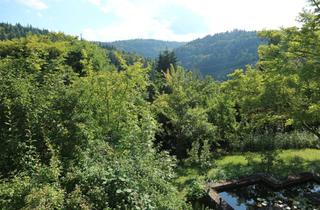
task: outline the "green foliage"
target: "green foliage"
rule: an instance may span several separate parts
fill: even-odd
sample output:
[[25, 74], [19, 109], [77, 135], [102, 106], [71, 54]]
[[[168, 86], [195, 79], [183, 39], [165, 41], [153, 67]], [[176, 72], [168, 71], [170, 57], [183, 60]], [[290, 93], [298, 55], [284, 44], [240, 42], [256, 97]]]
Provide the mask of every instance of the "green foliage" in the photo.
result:
[[66, 58], [66, 64], [72, 67], [73, 70], [81, 76], [87, 76], [93, 73], [91, 72], [93, 71], [104, 71], [113, 69], [109, 66], [109, 61], [107, 57], [106, 51], [102, 49], [96, 45], [89, 44], [88, 42], [82, 42], [74, 41], [70, 47], [68, 49], [69, 51]]
[[267, 150], [260, 153], [261, 159], [262, 169], [266, 172], [271, 173], [272, 171], [272, 167], [280, 160], [278, 159], [279, 151], [277, 150]]
[[120, 72], [108, 63], [107, 52], [95, 45], [57, 34], [50, 34], [46, 36], [30, 36], [0, 43], [0, 86], [2, 90], [0, 94], [1, 152], [0, 170], [1, 180], [0, 191], [1, 209], [165, 209], [183, 209], [184, 203], [177, 195], [177, 191], [171, 182], [175, 175], [173, 168], [175, 164], [174, 159], [164, 152], [159, 152], [153, 144], [154, 138], [158, 125], [151, 112], [150, 104], [145, 101], [146, 89], [149, 83], [147, 76], [149, 70], [138, 63], [124, 66]]
[[221, 33], [195, 40], [187, 43], [183, 42], [175, 42], [143, 39], [119, 41], [108, 43], [101, 43], [105, 46], [112, 46], [130, 53], [137, 53], [147, 58], [151, 58], [155, 59], [162, 52], [167, 50], [175, 53], [179, 62], [184, 68], [201, 72], [202, 75], [211, 75], [220, 80], [225, 79], [227, 74], [238, 68], [242, 68], [249, 64], [255, 64], [258, 59], [257, 49], [259, 45], [263, 43], [259, 38], [255, 32], [251, 32], [236, 30], [231, 32]]
[[49, 34], [49, 31], [43, 29], [43, 30], [35, 28], [30, 25], [26, 26], [22, 26], [21, 24], [12, 25], [7, 23], [0, 23], [0, 40], [6, 40], [15, 38], [19, 38], [24, 37], [28, 34], [33, 34], [44, 35]]
[[129, 40], [117, 41], [109, 43], [101, 43], [104, 45], [110, 45], [116, 47], [117, 49], [132, 53], [136, 53], [145, 57], [154, 59], [162, 52], [166, 50], [172, 50], [185, 44], [185, 42], [164, 41], [159, 40], [145, 39], [135, 39], [133, 40]]
[[[279, 158], [279, 148], [277, 148], [276, 142], [276, 138], [272, 137], [272, 135], [265, 134], [258, 137], [260, 138], [260, 139], [257, 150], [259, 153], [261, 161], [259, 168], [264, 172], [268, 172], [268, 173], [272, 172], [271, 169], [278, 160]], [[248, 155], [246, 158], [248, 162], [248, 165], [252, 165], [256, 164], [256, 161], [250, 156], [252, 155]], [[252, 152], [252, 148], [251, 145], [247, 145], [250, 147], [248, 147]]]
[[[227, 155], [222, 157], [218, 160], [216, 160], [216, 167], [208, 171], [207, 176], [212, 180], [227, 180], [234, 179], [245, 176], [255, 173], [265, 172], [267, 165], [261, 163], [261, 153], [240, 153], [242, 154]], [[281, 178], [285, 178], [290, 175], [294, 175], [306, 171], [313, 171], [315, 172], [320, 171], [319, 165], [320, 151], [319, 149], [302, 149], [300, 150], [287, 150], [279, 151], [277, 158], [273, 165], [269, 166], [270, 173], [276, 177]], [[250, 157], [250, 161], [249, 163], [247, 157]], [[195, 175], [200, 177], [200, 174], [199, 174]]]
[[236, 30], [231, 32], [219, 33], [212, 36], [207, 36], [203, 38], [192, 41], [174, 50], [178, 59], [185, 68], [194, 70], [198, 70], [204, 75], [211, 75], [220, 80], [225, 79], [227, 74], [238, 68], [242, 68], [249, 64], [254, 64], [258, 61], [257, 49], [259, 45], [263, 43], [257, 36], [256, 32], [249, 32]]
[[314, 148], [318, 148], [319, 144], [316, 136], [311, 133], [307, 132], [298, 131], [294, 131], [292, 132], [272, 134], [254, 135], [249, 135], [248, 138], [235, 147], [235, 150], [248, 151], [259, 151], [263, 150], [263, 145], [268, 144], [269, 140], [267, 139], [271, 139], [271, 140], [274, 144], [273, 143], [274, 148], [279, 149], [291, 149]]
[[0, 188], [0, 205], [1, 209], [9, 209], [7, 210], [21, 209], [25, 206], [24, 199], [28, 194], [32, 185], [30, 178], [25, 176], [26, 177], [20, 177], [16, 176], [8, 180], [1, 179]]
[[188, 157], [186, 160], [187, 165], [191, 165], [199, 167], [205, 171], [207, 169], [212, 166], [212, 158], [211, 145], [208, 140], [204, 140], [201, 146], [198, 141], [194, 141], [191, 146], [191, 148], [188, 152]]
[[39, 188], [33, 188], [27, 196], [26, 195], [25, 201], [25, 205], [23, 209], [27, 210], [32, 209], [60, 209], [63, 207], [64, 197], [64, 193], [62, 189], [51, 184], [46, 185]]
[[319, 114], [318, 105], [320, 100], [319, 93], [318, 55], [319, 31], [315, 13], [303, 12], [299, 20], [303, 23], [301, 28], [289, 28], [276, 31], [263, 31], [258, 34], [265, 39], [267, 43], [259, 47], [259, 60], [256, 67], [247, 67], [246, 71], [236, 71], [230, 75], [231, 80], [224, 83], [222, 87], [225, 92], [231, 92], [237, 111], [238, 130], [240, 138], [238, 140], [243, 141], [251, 135], [259, 135], [265, 133], [271, 134], [291, 131], [295, 129], [305, 130], [315, 135], [319, 138]]
[[[68, 41], [64, 39], [60, 41], [51, 41], [57, 37], [54, 35], [47, 36], [30, 36], [18, 40], [2, 42], [0, 44], [0, 50], [1, 58], [0, 67], [1, 81], [0, 86], [2, 91], [0, 95], [1, 107], [0, 115], [1, 121], [1, 147], [8, 152], [1, 153], [1, 159], [0, 163], [1, 173], [8, 174], [16, 170], [23, 170], [27, 168], [31, 169], [37, 166], [39, 159], [43, 162], [48, 162], [52, 156], [55, 144], [63, 127], [59, 127], [61, 119], [59, 115], [62, 111], [56, 106], [60, 99], [76, 79], [77, 71], [73, 66], [68, 65], [66, 61], [69, 57], [68, 51], [76, 40], [72, 39]], [[84, 62], [91, 63], [91, 58], [74, 61], [79, 63]], [[14, 153], [16, 158], [11, 158]], [[85, 67], [89, 70], [91, 67]]]
[[154, 101], [157, 93], [163, 94], [164, 93], [170, 93], [171, 91], [170, 87], [169, 86], [166, 81], [165, 75], [171, 68], [176, 69], [177, 67], [177, 59], [173, 51], [169, 51], [167, 50], [165, 51], [160, 53], [156, 62], [151, 72], [150, 73], [150, 77], [152, 81], [152, 82], [149, 88], [149, 97], [151, 101]]
[[197, 141], [196, 141], [192, 143], [191, 148], [188, 152], [188, 154], [189, 158], [186, 160], [192, 164], [199, 164], [201, 163], [199, 159], [201, 158], [199, 158], [199, 154], [201, 151], [201, 147], [199, 142]]
[[88, 210], [92, 209], [92, 207], [89, 203], [87, 198], [82, 194], [81, 189], [78, 185], [76, 185], [74, 190], [67, 195], [66, 202], [65, 207], [66, 205], [66, 209], [75, 210], [81, 209], [82, 210]]
[[[276, 109], [287, 116], [287, 125], [294, 125], [303, 128], [316, 135], [320, 138], [319, 127], [319, 103], [320, 99], [319, 90], [319, 51], [319, 37], [320, 39], [319, 23], [317, 20], [317, 13], [303, 12], [300, 17], [302, 24], [302, 28], [290, 28], [284, 29], [279, 32], [263, 32], [260, 34], [270, 40], [277, 36], [278, 42], [263, 46], [259, 49], [260, 59], [258, 63], [258, 68], [264, 70], [267, 78], [268, 84], [273, 86], [279, 92], [275, 95], [273, 90], [273, 94], [279, 100]], [[282, 111], [279, 106], [287, 108]]]
[[215, 126], [208, 121], [208, 114], [207, 99], [216, 92], [216, 84], [209, 79], [203, 80], [198, 79], [195, 75], [180, 68], [175, 69], [173, 68], [165, 74], [166, 84], [172, 93], [160, 95], [159, 96], [154, 103], [155, 110], [158, 115], [158, 120], [162, 125], [162, 131], [158, 134], [157, 142], [165, 149], [170, 151], [180, 159], [187, 157], [187, 152], [191, 147], [192, 143], [197, 141], [202, 142], [207, 140], [212, 144], [215, 139]]
[[110, 51], [109, 54], [110, 60], [112, 64], [114, 64], [117, 69], [121, 71], [122, 70], [123, 70], [127, 68], [127, 65], [125, 61], [122, 57], [119, 52], [115, 51]]
[[208, 98], [208, 108], [209, 106], [208, 115], [208, 121], [214, 125], [215, 125], [216, 129], [215, 139], [219, 146], [225, 149], [229, 149], [233, 145], [231, 144], [236, 144], [241, 137], [239, 132], [240, 124], [238, 121], [239, 115], [239, 111], [236, 106], [233, 98], [229, 91], [224, 92], [223, 86], [220, 86], [213, 97]]
[[205, 191], [204, 183], [203, 183], [198, 180], [195, 179], [190, 181], [189, 187], [187, 195], [187, 199], [190, 201], [195, 201], [200, 199], [205, 196], [206, 192]]
[[[203, 182], [198, 181], [206, 178], [207, 170], [212, 179], [229, 178], [255, 172], [285, 171], [290, 172], [308, 169], [318, 171], [317, 161], [305, 161], [298, 158], [288, 161], [280, 149], [313, 147], [317, 148], [319, 144], [320, 106], [319, 66], [320, 54], [319, 6], [318, 1], [311, 1], [315, 11], [303, 12], [300, 17], [301, 28], [289, 28], [276, 31], [263, 31], [259, 34], [266, 40], [259, 48], [259, 60], [256, 66], [247, 66], [245, 70], [238, 69], [229, 75], [230, 80], [219, 83], [208, 77], [203, 78], [178, 66], [174, 53], [167, 51], [161, 54], [153, 72], [149, 62], [135, 55], [123, 53], [110, 48], [102, 48], [97, 45], [60, 33], [49, 33], [45, 35], [32, 35], [10, 29], [16, 38], [0, 42], [0, 209], [185, 209], [189, 207], [174, 185], [175, 169], [178, 162], [181, 167], [194, 167], [191, 171], [192, 176], [202, 175], [188, 184], [187, 200], [197, 200], [203, 196]], [[238, 31], [216, 35], [205, 39], [216, 41], [218, 46], [224, 44], [226, 35], [237, 47], [226, 46], [226, 53], [218, 52], [223, 56], [228, 56], [242, 50], [244, 45], [258, 44], [256, 34]], [[219, 152], [255, 151], [239, 158], [216, 160]], [[243, 65], [247, 58], [255, 58], [251, 51], [245, 51], [234, 66]], [[187, 46], [192, 49], [192, 45], [202, 46], [200, 39]], [[0, 25], [0, 34], [4, 31]], [[210, 170], [214, 162], [216, 167]]]
[[165, 51], [160, 53], [159, 55], [155, 69], [158, 72], [167, 72], [171, 67], [176, 68], [177, 66], [177, 59], [174, 52], [172, 50], [171, 52], [167, 50]]
[[[157, 154], [152, 142], [157, 125], [151, 115], [146, 103], [141, 96], [147, 85], [144, 77], [145, 73], [139, 66], [135, 65], [122, 72], [108, 72], [84, 79], [75, 84], [72, 93], [72, 97], [78, 100], [72, 119], [80, 119], [74, 124], [79, 127], [79, 133], [75, 135], [86, 139], [85, 142], [87, 150], [83, 151], [85, 159], [81, 165], [76, 166], [75, 171], [66, 179], [68, 183], [78, 183], [84, 195], [96, 210], [108, 207], [112, 208], [147, 209], [160, 209], [165, 207], [171, 209], [181, 205], [175, 196], [176, 190], [169, 182], [174, 176], [172, 169], [174, 162], [168, 155], [160, 153]], [[69, 187], [72, 192], [74, 187]]]

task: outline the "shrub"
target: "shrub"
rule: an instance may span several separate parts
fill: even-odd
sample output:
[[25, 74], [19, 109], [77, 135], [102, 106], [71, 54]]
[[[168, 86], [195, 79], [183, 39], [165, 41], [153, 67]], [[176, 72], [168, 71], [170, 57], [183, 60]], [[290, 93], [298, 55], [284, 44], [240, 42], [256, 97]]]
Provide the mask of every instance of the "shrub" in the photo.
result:
[[196, 179], [192, 179], [194, 180], [191, 180], [189, 185], [188, 188], [187, 196], [187, 200], [192, 202], [200, 199], [206, 194], [204, 186], [204, 184], [200, 181]]
[[23, 209], [26, 210], [31, 210], [40, 209], [38, 210], [45, 209], [61, 209], [63, 208], [64, 198], [64, 191], [57, 186], [56, 186], [52, 184], [47, 184], [45, 185], [33, 188], [27, 196], [26, 195], [25, 201], [25, 205]]
[[234, 146], [233, 150], [239, 149], [242, 151], [250, 151], [254, 152], [267, 150], [280, 149], [291, 149], [314, 148], [319, 148], [319, 144], [316, 136], [308, 132], [302, 131], [292, 131], [294, 132], [286, 133], [267, 134], [253, 135], [249, 135], [247, 139], [238, 146]]
[[28, 194], [32, 184], [30, 178], [26, 176], [16, 176], [9, 180], [1, 180], [0, 185], [0, 209], [13, 210], [17, 209], [21, 209], [25, 204], [24, 197]]
[[205, 171], [207, 169], [212, 166], [212, 154], [210, 150], [211, 145], [210, 144], [208, 140], [205, 140], [201, 145], [199, 141], [194, 141], [191, 148], [188, 152], [189, 157], [184, 161], [188, 164], [186, 165], [193, 165], [199, 167]]
[[280, 133], [275, 136], [275, 139], [276, 147], [280, 149], [292, 149], [311, 148], [319, 148], [319, 142], [314, 134], [308, 132], [302, 131], [294, 131], [290, 133]]

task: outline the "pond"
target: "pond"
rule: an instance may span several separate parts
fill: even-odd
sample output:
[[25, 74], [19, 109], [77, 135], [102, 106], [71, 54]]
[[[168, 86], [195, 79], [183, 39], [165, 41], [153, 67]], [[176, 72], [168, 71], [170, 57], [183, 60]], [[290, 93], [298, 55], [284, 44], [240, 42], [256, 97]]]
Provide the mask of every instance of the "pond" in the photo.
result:
[[320, 184], [314, 182], [310, 182], [304, 184], [296, 185], [289, 188], [274, 190], [270, 188], [264, 184], [257, 184], [251, 185], [244, 187], [237, 188], [219, 193], [220, 197], [225, 200], [228, 204], [236, 210], [241, 210], [266, 209], [283, 209], [287, 210], [300, 209], [320, 210]]

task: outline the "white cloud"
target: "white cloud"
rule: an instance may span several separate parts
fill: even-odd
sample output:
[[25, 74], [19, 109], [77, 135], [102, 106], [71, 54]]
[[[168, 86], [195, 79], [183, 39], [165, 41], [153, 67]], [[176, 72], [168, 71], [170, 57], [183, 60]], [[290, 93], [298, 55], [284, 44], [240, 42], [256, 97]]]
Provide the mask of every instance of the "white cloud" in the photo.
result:
[[214, 33], [233, 29], [260, 30], [265, 28], [272, 29], [282, 27], [293, 26], [297, 24], [295, 20], [299, 13], [306, 4], [306, 0], [294, 0], [296, 1], [288, 0], [240, 0], [225, 0], [221, 1], [215, 0], [200, 0], [196, 1], [192, 0], [174, 0], [185, 6], [197, 14], [203, 16], [207, 23], [210, 29], [210, 33]]
[[33, 9], [39, 10], [43, 10], [48, 8], [47, 4], [41, 0], [19, 0], [19, 2]]
[[107, 14], [108, 10], [106, 6], [108, 5], [102, 3], [102, 1], [100, 0], [87, 0], [88, 2], [99, 7], [105, 14], [106, 12]]
[[[111, 16], [115, 19], [112, 23], [100, 28], [84, 28], [83, 35], [85, 39], [92, 40], [108, 41], [115, 40], [138, 38], [150, 38], [168, 40], [172, 40], [187, 41], [207, 35], [234, 29], [259, 30], [266, 28], [271, 29], [282, 27], [297, 25], [295, 20], [299, 13], [306, 4], [305, 0], [243, 0], [169, 0], [85, 0], [98, 7], [104, 14], [106, 18], [110, 18]], [[171, 25], [173, 17], [166, 14], [166, 8], [180, 7], [190, 12], [190, 16], [201, 16], [208, 30], [204, 33], [195, 33], [191, 32], [180, 35], [175, 33]]]
[[101, 4], [101, 0], [89, 0], [87, 1], [91, 3], [99, 6]]
[[[152, 39], [169, 40], [189, 41], [193, 39], [202, 37], [207, 34], [201, 33], [189, 33], [181, 35], [179, 34], [175, 34], [169, 27], [164, 24], [154, 23], [150, 22], [148, 23], [144, 22], [140, 27], [130, 23], [123, 23], [120, 25], [106, 26], [108, 27], [94, 29], [92, 28], [87, 28], [83, 30], [83, 37], [88, 40], [92, 40], [109, 41], [130, 39], [141, 38], [147, 39], [152, 38]], [[147, 31], [145, 27], [149, 27]]]

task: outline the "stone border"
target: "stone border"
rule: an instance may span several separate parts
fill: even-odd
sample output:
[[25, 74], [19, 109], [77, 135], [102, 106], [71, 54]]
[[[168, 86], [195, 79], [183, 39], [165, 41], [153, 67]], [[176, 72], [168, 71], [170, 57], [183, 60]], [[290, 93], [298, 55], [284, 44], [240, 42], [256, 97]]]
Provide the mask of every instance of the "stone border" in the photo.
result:
[[235, 180], [222, 183], [207, 184], [207, 191], [209, 198], [210, 196], [211, 201], [216, 208], [222, 210], [234, 210], [230, 205], [219, 196], [218, 192], [224, 191], [229, 189], [241, 187], [255, 184], [259, 183], [263, 183], [270, 187], [274, 189], [279, 189], [303, 183], [310, 181], [314, 181], [320, 184], [320, 175], [315, 173], [304, 172], [306, 173], [301, 173], [295, 176], [289, 176], [286, 180], [282, 181], [276, 179], [270, 175], [262, 173], [255, 174], [238, 180]]

